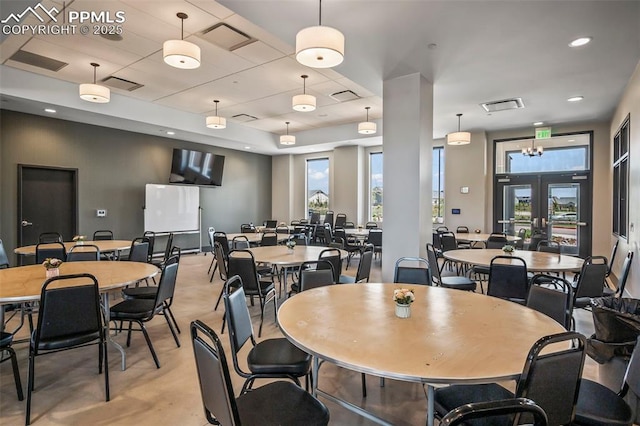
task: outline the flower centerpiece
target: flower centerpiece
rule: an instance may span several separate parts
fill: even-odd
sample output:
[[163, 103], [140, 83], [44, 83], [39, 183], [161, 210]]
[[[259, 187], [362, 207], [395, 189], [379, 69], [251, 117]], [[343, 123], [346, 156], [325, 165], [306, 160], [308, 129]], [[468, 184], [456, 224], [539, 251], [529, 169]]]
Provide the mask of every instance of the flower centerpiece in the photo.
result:
[[396, 316], [400, 318], [409, 318], [411, 314], [410, 306], [415, 299], [415, 297], [412, 289], [401, 288], [394, 290], [393, 299], [396, 303], [395, 312]]
[[510, 245], [506, 245], [502, 247], [502, 251], [507, 254], [511, 254], [513, 253], [515, 249], [514, 246]]
[[474, 232], [478, 234], [481, 233], [481, 229], [475, 229]]
[[86, 240], [86, 236], [82, 235], [77, 235], [73, 237], [73, 242], [74, 242], [78, 245], [83, 245], [85, 240]]
[[289, 250], [293, 250], [295, 248], [296, 244], [297, 243], [293, 240], [287, 240], [285, 244], [286, 246]]
[[42, 264], [45, 267], [46, 271], [46, 278], [51, 278], [59, 275], [59, 268], [62, 263], [63, 263], [62, 260], [55, 258], [46, 258]]

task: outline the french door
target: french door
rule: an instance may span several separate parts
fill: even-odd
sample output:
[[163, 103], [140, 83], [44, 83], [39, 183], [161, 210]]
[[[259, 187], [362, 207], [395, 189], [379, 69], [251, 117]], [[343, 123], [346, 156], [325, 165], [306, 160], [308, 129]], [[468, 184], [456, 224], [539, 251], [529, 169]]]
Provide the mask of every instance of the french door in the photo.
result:
[[560, 173], [516, 175], [497, 175], [495, 179], [494, 214], [494, 229], [512, 235], [524, 232], [526, 244], [533, 233], [543, 233], [547, 239], [560, 243], [562, 253], [584, 257], [590, 256], [591, 250], [592, 223], [591, 218], [591, 180], [589, 172], [565, 174]]

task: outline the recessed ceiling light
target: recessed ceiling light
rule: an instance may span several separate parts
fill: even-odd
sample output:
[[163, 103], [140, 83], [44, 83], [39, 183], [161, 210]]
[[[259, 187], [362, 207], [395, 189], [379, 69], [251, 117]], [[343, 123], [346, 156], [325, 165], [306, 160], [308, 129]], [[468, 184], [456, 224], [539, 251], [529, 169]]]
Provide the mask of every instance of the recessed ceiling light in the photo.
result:
[[46, 112], [49, 113], [56, 113], [57, 111], [55, 109], [47, 108], [43, 110]]
[[175, 132], [173, 131], [167, 131], [167, 133], [166, 131], [167, 135], [175, 135]]
[[580, 37], [570, 42], [569, 45], [571, 47], [577, 47], [585, 45], [589, 43], [592, 39], [591, 37]]
[[249, 150], [252, 148], [249, 146], [245, 146], [244, 148], [245, 150]]
[[568, 142], [575, 142], [575, 139], [569, 139]]
[[567, 101], [572, 102], [576, 102], [580, 101], [584, 99], [583, 96], [574, 96], [576, 97], [571, 97], [567, 99]]
[[534, 122], [533, 125], [536, 126], [542, 125], [545, 124], [541, 121], [537, 121], [539, 122]]

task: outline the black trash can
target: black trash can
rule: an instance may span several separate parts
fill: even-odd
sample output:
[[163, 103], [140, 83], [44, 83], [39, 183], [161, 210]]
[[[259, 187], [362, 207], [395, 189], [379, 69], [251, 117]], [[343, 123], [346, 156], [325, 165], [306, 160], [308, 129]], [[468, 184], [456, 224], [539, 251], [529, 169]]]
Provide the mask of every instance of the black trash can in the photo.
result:
[[587, 341], [587, 354], [598, 363], [604, 364], [610, 361], [615, 357], [622, 357], [628, 359], [633, 351], [637, 339], [640, 334], [640, 299], [605, 297], [592, 299], [591, 303], [595, 332]]

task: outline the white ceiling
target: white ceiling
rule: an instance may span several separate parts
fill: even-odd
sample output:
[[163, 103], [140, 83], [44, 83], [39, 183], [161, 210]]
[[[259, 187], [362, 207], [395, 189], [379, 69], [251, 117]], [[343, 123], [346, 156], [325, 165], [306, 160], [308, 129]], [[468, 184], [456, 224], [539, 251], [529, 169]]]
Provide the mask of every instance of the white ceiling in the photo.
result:
[[[4, 35], [0, 47], [2, 108], [41, 114], [44, 105], [58, 104], [59, 117], [148, 133], [176, 130], [175, 138], [266, 153], [306, 152], [346, 143], [380, 143], [380, 135], [367, 139], [356, 134], [356, 123], [365, 119], [365, 106], [371, 106], [370, 116], [381, 124], [383, 80], [418, 71], [434, 84], [434, 138], [440, 138], [457, 127], [456, 113], [463, 113], [462, 130], [483, 131], [531, 127], [536, 120], [551, 126], [579, 121], [607, 121], [640, 58], [640, 1], [532, 1], [324, 0], [322, 23], [342, 30], [346, 39], [345, 62], [334, 69], [320, 70], [304, 67], [294, 60], [295, 34], [302, 28], [318, 24], [318, 0], [76, 0], [65, 2], [69, 11], [124, 11], [127, 20], [122, 24], [122, 41], [114, 41], [93, 35]], [[91, 62], [99, 62], [98, 79], [114, 76], [145, 85], [132, 92], [112, 88], [112, 102], [107, 105], [91, 105], [78, 99], [76, 85], [92, 80]], [[194, 70], [178, 70], [163, 63], [162, 42], [180, 37], [180, 22], [175, 13], [187, 12], [184, 38], [202, 48], [202, 66]], [[258, 40], [231, 53], [207, 40], [202, 31], [222, 21]], [[8, 59], [20, 49], [69, 63], [56, 73]], [[302, 93], [302, 74], [307, 74], [307, 92], [318, 97], [318, 109], [304, 114], [291, 109], [291, 96]], [[479, 103], [521, 96], [525, 109], [486, 114]], [[205, 116], [214, 113], [213, 99], [220, 99], [218, 114], [227, 117], [230, 127], [219, 132], [204, 127]], [[284, 132], [286, 121], [290, 121], [290, 132], [298, 136], [298, 147], [281, 150], [276, 137]], [[2, 1], [2, 18], [38, 3], [32, 0]], [[362, 98], [346, 102], [335, 101], [330, 94], [350, 89]], [[571, 50], [567, 43], [579, 36], [593, 36], [591, 44]], [[62, 9], [62, 1], [43, 0], [42, 5]], [[259, 118], [248, 122], [231, 118], [240, 113]], [[577, 95], [585, 96], [580, 103], [567, 103], [566, 98]], [[20, 23], [38, 23], [32, 15]], [[41, 84], [44, 90], [28, 90]]]

